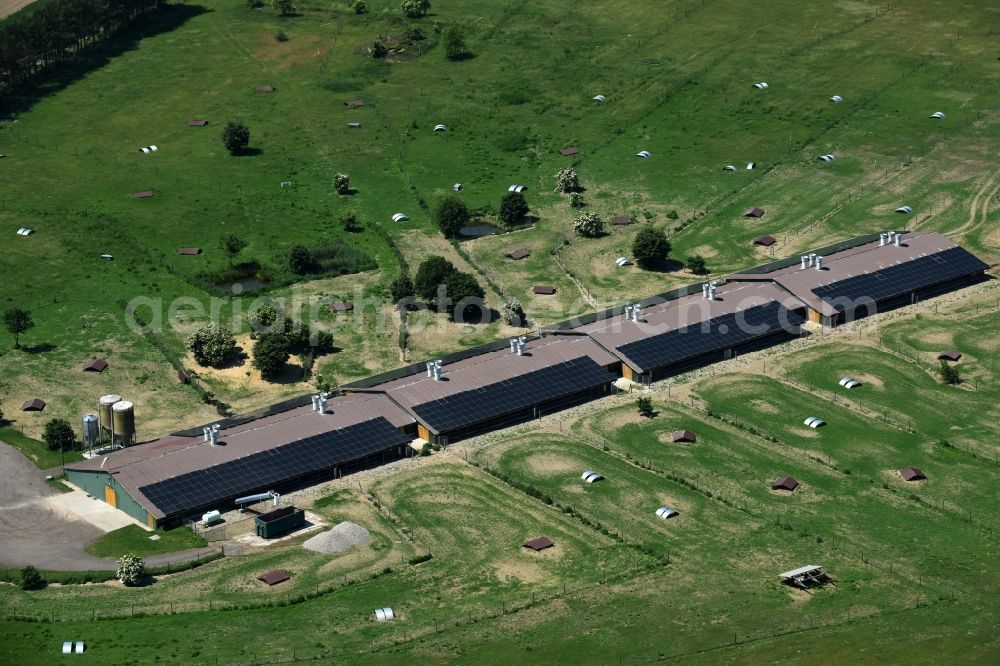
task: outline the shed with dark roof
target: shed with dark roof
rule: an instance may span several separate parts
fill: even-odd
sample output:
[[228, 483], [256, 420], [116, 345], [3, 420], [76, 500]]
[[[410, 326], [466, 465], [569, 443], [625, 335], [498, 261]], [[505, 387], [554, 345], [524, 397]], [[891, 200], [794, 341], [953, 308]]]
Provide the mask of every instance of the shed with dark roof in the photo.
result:
[[532, 292], [537, 295], [552, 295], [556, 293], [556, 287], [549, 285], [536, 285], [532, 287]]
[[759, 218], [766, 214], [764, 210], [758, 207], [754, 207], [746, 211], [744, 215], [746, 217]]
[[555, 545], [553, 541], [547, 537], [539, 537], [524, 542], [522, 546], [537, 552], [554, 546]]
[[513, 260], [520, 260], [530, 256], [530, 252], [523, 248], [519, 248], [505, 252], [507, 257]]
[[132, 193], [132, 197], [139, 199], [144, 198], [148, 198], [152, 197], [154, 193], [150, 190], [151, 191], [141, 191]]
[[187, 121], [187, 125], [191, 127], [200, 127], [208, 125], [208, 121], [203, 119], [192, 119]]
[[257, 85], [255, 89], [257, 93], [258, 92], [272, 93], [276, 90], [275, 86], [271, 85]]
[[265, 583], [270, 586], [289, 580], [289, 575], [285, 570], [277, 569], [276, 570], [272, 570], [258, 576], [257, 579]]
[[198, 255], [202, 254], [202, 248], [198, 247], [180, 247], [178, 250], [178, 254], [187, 256]]
[[611, 217], [611, 224], [617, 226], [631, 225], [634, 221], [634, 218], [630, 216], [620, 215]]
[[349, 301], [343, 302], [334, 302], [330, 304], [330, 308], [333, 313], [353, 311], [354, 307], [353, 302]]
[[906, 481], [926, 480], [925, 474], [918, 468], [911, 467], [909, 468], [900, 469], [900, 476]]
[[349, 100], [344, 102], [344, 105], [350, 108], [356, 108], [364, 106], [365, 104], [364, 100], [360, 99]]
[[559, 150], [561, 156], [570, 156], [578, 154], [579, 150], [575, 147], [566, 147]]
[[764, 235], [753, 240], [752, 244], [765, 247], [770, 247], [776, 243], [776, 239], [772, 236], [768, 235]]
[[771, 486], [773, 490], [785, 490], [790, 492], [795, 490], [800, 483], [791, 476], [782, 476], [774, 480]]
[[42, 400], [38, 398], [32, 398], [23, 403], [22, 407], [22, 411], [28, 412], [31, 411], [41, 411], [45, 409], [46, 403]]
[[696, 443], [696, 434], [689, 430], [680, 430], [672, 433], [672, 442], [681, 442]]
[[88, 372], [93, 372], [102, 373], [108, 366], [108, 362], [104, 359], [98, 358], [91, 361], [83, 367], [83, 371]]
[[948, 361], [957, 361], [961, 359], [962, 355], [959, 351], [946, 351], [940, 352], [937, 356], [937, 360]]

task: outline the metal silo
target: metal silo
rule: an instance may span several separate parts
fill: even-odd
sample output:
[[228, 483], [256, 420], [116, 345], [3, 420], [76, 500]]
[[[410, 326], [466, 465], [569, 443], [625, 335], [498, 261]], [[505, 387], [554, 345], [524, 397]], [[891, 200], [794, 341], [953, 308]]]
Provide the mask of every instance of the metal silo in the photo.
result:
[[110, 394], [102, 396], [99, 400], [98, 405], [99, 424], [102, 429], [111, 433], [113, 423], [112, 414], [112, 406], [122, 400], [121, 396]]
[[122, 444], [127, 445], [134, 443], [135, 439], [135, 430], [134, 407], [133, 403], [124, 400], [120, 400], [112, 405], [111, 409], [112, 413], [113, 433], [113, 437], [118, 438]]
[[100, 439], [100, 429], [98, 416], [94, 414], [87, 414], [82, 417], [82, 427], [83, 441], [88, 448], [92, 447], [97, 444]]

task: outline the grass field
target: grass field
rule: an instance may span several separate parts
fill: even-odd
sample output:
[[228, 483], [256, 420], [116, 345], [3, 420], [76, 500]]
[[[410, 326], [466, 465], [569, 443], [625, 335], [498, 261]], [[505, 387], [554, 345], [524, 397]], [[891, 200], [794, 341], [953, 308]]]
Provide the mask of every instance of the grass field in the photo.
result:
[[[715, 275], [771, 259], [749, 239], [774, 234], [776, 256], [891, 227], [941, 231], [993, 263], [1000, 257], [997, 152], [1000, 99], [994, 8], [971, 0], [812, 3], [717, 0], [607, 2], [435, 0], [429, 18], [408, 22], [394, 0], [371, 0], [364, 16], [338, 4], [299, 3], [297, 15], [283, 19], [235, 0], [171, 4], [132, 34], [112, 37], [32, 89], [2, 98], [0, 232], [31, 226], [37, 233], [5, 242], [0, 272], [0, 306], [31, 309], [37, 326], [22, 337], [24, 350], [0, 334], [0, 408], [13, 423], [0, 434], [43, 468], [60, 462], [34, 438], [55, 415], [76, 423], [103, 393], [135, 401], [140, 440], [217, 418], [199, 390], [178, 383], [170, 359], [185, 359], [184, 337], [212, 308], [250, 344], [244, 314], [263, 295], [330, 326], [339, 351], [317, 359], [313, 379], [264, 382], [247, 364], [196, 373], [201, 386], [238, 411], [338, 382], [510, 335], [510, 326], [448, 323], [442, 315], [411, 318], [407, 354], [399, 350], [399, 314], [383, 302], [390, 280], [434, 253], [479, 276], [494, 309], [507, 294], [524, 302], [533, 326], [672, 288], [695, 278], [682, 269], [652, 272], [614, 266], [643, 224], [667, 230], [676, 260], [701, 253]], [[245, 664], [296, 660], [441, 663], [645, 663], [662, 658], [692, 663], [822, 662], [991, 663], [1000, 659], [995, 623], [1000, 398], [997, 291], [988, 284], [654, 385], [655, 419], [640, 418], [628, 393], [329, 485], [329, 493], [300, 503], [329, 521], [363, 524], [373, 539], [340, 554], [323, 555], [299, 548], [305, 536], [126, 589], [114, 582], [50, 587], [31, 593], [0, 583], [0, 660], [17, 664], [50, 663], [66, 637], [89, 641], [84, 659], [113, 663]], [[527, 184], [533, 222], [514, 232], [451, 244], [435, 231], [430, 211], [457, 181], [469, 206], [494, 210], [510, 183]], [[554, 171], [571, 163], [580, 174], [588, 210], [638, 219], [597, 239], [573, 238], [568, 197], [554, 192]], [[344, 247], [373, 258], [375, 270], [296, 280], [286, 265], [295, 244]], [[777, 573], [807, 563], [823, 564], [839, 583], [806, 595], [778, 584]], [[376, 35], [402, 35], [415, 24], [427, 38], [382, 62], [363, 54]], [[164, 325], [159, 341], [126, 327], [126, 306], [140, 296], [145, 317], [162, 301]], [[462, 24], [473, 57], [454, 62], [444, 59], [434, 23]], [[218, 136], [229, 119], [248, 123], [252, 149], [242, 157], [227, 156]], [[935, 376], [937, 351], [959, 349], [962, 385], [944, 387]], [[214, 283], [238, 273], [270, 284], [240, 298]], [[123, 531], [94, 546], [103, 554], [155, 543]], [[218, 240], [231, 231], [249, 242], [232, 273]], [[255, 577], [273, 568], [288, 569], [291, 579], [270, 589]], [[770, 490], [770, 481], [788, 473], [803, 484], [791, 495]], [[338, 197], [330, 186], [334, 172], [349, 173], [354, 194]], [[684, 427], [698, 434], [697, 444], [673, 444], [668, 434]], [[557, 546], [535, 554], [520, 543], [547, 535]], [[326, 303], [354, 300], [354, 314], [334, 317]], [[928, 480], [906, 484], [897, 469], [923, 468]], [[96, 355], [111, 362], [101, 375], [80, 371]], [[30, 396], [48, 401], [42, 414], [18, 411]], [[387, 605], [399, 620], [377, 625], [371, 612]], [[579, 479], [591, 467], [608, 478], [593, 486]], [[351, 211], [362, 229], [348, 233], [338, 221]], [[864, 382], [852, 392], [836, 385], [844, 374]], [[662, 504], [680, 509], [669, 522], [653, 515]], [[520, 246], [533, 254], [516, 263], [503, 253]], [[557, 287], [554, 297], [530, 294], [540, 282]], [[829, 423], [817, 431], [802, 425], [811, 414]], [[768, 211], [759, 221], [741, 216], [753, 205]], [[178, 256], [180, 246], [201, 246], [201, 256]], [[915, 209], [909, 218], [891, 212], [904, 203]]]
[[130, 525], [106, 534], [87, 548], [87, 552], [97, 557], [118, 558], [125, 554], [133, 554], [141, 557], [207, 546], [204, 539], [188, 529], [182, 528], [166, 531], [159, 531], [155, 534], [161, 538], [151, 541], [149, 532], [135, 525]]

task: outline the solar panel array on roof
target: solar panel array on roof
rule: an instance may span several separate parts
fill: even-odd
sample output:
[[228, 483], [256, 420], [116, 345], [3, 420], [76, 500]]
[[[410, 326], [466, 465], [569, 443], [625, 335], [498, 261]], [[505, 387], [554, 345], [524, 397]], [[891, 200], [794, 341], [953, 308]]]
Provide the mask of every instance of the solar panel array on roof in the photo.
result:
[[411, 441], [411, 437], [399, 432], [383, 416], [355, 425], [306, 438], [290, 444], [144, 486], [138, 489], [166, 515], [186, 513], [230, 498], [260, 490], [264, 490], [312, 472], [320, 472]]
[[723, 350], [783, 330], [786, 326], [797, 327], [804, 322], [804, 318], [786, 308], [780, 303], [774, 302], [713, 318], [708, 321], [676, 329], [627, 344], [618, 348], [621, 353], [638, 365], [643, 372], [696, 357], [706, 353]]
[[514, 413], [529, 407], [566, 397], [588, 389], [610, 384], [614, 377], [590, 358], [580, 357], [479, 388], [462, 392], [415, 406], [413, 410], [418, 417], [440, 433], [449, 432], [494, 418]]
[[849, 300], [866, 298], [879, 301], [901, 295], [920, 288], [932, 286], [988, 268], [986, 264], [963, 248], [956, 247], [879, 270], [855, 276], [810, 290], [816, 295], [839, 311], [847, 309], [845, 303], [834, 303], [835, 300]]

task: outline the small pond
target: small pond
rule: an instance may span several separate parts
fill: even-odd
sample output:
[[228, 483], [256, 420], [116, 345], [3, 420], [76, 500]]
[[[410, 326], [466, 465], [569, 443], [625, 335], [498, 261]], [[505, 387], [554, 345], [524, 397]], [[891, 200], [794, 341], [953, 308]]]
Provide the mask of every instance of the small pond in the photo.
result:
[[460, 228], [459, 235], [465, 238], [476, 238], [501, 233], [501, 230], [490, 224], [482, 224], [478, 225], [470, 226]]

